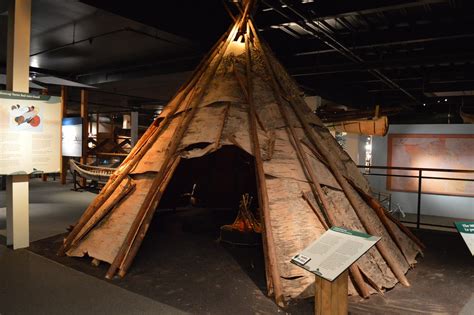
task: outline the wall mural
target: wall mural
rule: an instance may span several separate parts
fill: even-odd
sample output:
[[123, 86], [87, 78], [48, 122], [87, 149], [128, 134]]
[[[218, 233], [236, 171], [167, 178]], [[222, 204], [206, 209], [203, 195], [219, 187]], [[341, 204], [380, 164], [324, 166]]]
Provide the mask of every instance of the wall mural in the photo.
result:
[[[429, 168], [444, 169], [474, 170], [474, 135], [421, 134], [390, 134], [388, 137], [388, 166], [397, 167]], [[434, 179], [423, 178], [422, 183], [422, 192], [428, 194], [454, 195], [465, 196], [474, 196], [474, 181], [469, 181]], [[418, 178], [391, 177], [387, 177], [387, 190], [397, 191], [417, 192], [418, 188]], [[474, 173], [455, 173], [435, 171], [423, 171], [423, 177], [461, 178], [466, 179], [474, 179]], [[394, 170], [390, 170], [387, 174], [408, 175], [418, 176], [418, 171]]]

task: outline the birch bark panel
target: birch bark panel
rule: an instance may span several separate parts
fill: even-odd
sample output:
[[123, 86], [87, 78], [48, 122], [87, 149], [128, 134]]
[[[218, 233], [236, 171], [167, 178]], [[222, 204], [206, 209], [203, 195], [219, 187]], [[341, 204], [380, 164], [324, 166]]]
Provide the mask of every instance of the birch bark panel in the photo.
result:
[[333, 188], [341, 190], [341, 188], [337, 181], [331, 172], [326, 165], [321, 162], [311, 151], [306, 145], [302, 144], [303, 150], [305, 153], [317, 178], [322, 185], [329, 186]]
[[289, 141], [289, 137], [287, 131], [283, 129], [275, 130], [275, 146], [272, 160], [264, 162], [264, 168], [265, 174], [279, 178], [287, 178], [305, 182], [307, 182], [307, 179], [293, 147]]
[[[374, 247], [360, 258], [357, 262], [362, 271], [378, 285], [380, 289], [387, 288], [391, 288], [397, 284], [398, 280], [377, 249]], [[342, 191], [338, 191], [326, 188], [323, 190], [326, 192], [329, 202], [332, 206], [331, 210], [337, 219], [336, 225], [350, 229], [363, 232], [367, 232], [360, 221], [357, 215]]]
[[388, 220], [388, 222], [392, 230], [394, 231], [399, 242], [402, 246], [402, 249], [410, 265], [414, 265], [417, 262], [416, 257], [418, 254], [422, 252], [418, 245], [411, 239], [408, 237], [406, 235], [397, 225], [390, 220]]
[[178, 127], [178, 123], [181, 119], [181, 114], [173, 118], [168, 127], [161, 133], [148, 151], [144, 155], [135, 167], [131, 173], [134, 174], [142, 174], [148, 172], [156, 172], [159, 170], [164, 159], [166, 150]]
[[284, 281], [285, 285], [284, 291], [286, 294], [291, 292], [291, 297], [295, 297], [301, 294], [305, 289], [306, 285], [311, 285], [314, 280], [314, 276], [310, 273], [290, 263], [292, 257], [303, 250], [307, 246], [325, 232], [324, 228], [321, 224], [312, 210], [301, 196], [303, 191], [308, 191], [310, 188], [308, 184], [297, 180], [282, 178], [272, 178], [266, 178], [267, 189], [268, 188], [271, 223], [275, 242], [275, 249], [277, 258], [278, 268], [282, 278], [289, 279], [296, 277], [302, 277], [289, 281]]
[[243, 53], [242, 49], [231, 43], [222, 62], [218, 67], [215, 74], [206, 90], [203, 98], [199, 106], [205, 106], [212, 103], [220, 101], [237, 102], [246, 102], [245, 96], [242, 92], [241, 88], [233, 72], [236, 58], [236, 54]]
[[286, 125], [279, 111], [278, 106], [275, 102], [271, 102], [267, 103], [256, 103], [256, 112], [260, 120], [263, 124], [265, 129], [268, 130], [276, 129], [280, 128], [284, 128]]
[[222, 122], [225, 118], [225, 112], [227, 107], [227, 103], [218, 102], [211, 105], [197, 109], [196, 113], [191, 122], [189, 127], [186, 131], [182, 140], [178, 148], [179, 151], [184, 149], [188, 146], [198, 143], [214, 143], [219, 136]]
[[165, 117], [171, 114], [172, 109], [176, 106], [178, 106], [181, 104], [177, 104], [177, 103], [181, 97], [184, 97], [186, 92], [185, 90], [180, 90], [175, 96], [163, 109], [159, 116], [160, 118]]
[[[222, 132], [221, 139], [221, 145], [235, 145], [251, 155], [254, 155], [250, 138], [248, 116], [248, 105], [246, 104], [232, 103], [227, 114], [227, 119]], [[259, 128], [257, 132], [261, 149], [262, 158], [265, 160], [271, 158], [274, 146], [274, 135], [270, 132], [265, 132]]]
[[129, 177], [125, 177], [121, 182], [117, 188], [111, 195], [104, 203], [84, 226], [81, 230], [76, 236], [75, 240], [82, 236], [84, 232], [88, 230], [92, 226], [92, 222], [96, 221], [102, 214], [106, 209], [110, 209], [118, 204], [120, 195], [121, 195], [122, 191], [126, 190], [127, 184], [135, 185]]
[[314, 134], [321, 140], [325, 147], [329, 152], [336, 164], [342, 175], [348, 179], [352, 182], [363, 191], [370, 195], [370, 186], [366, 178], [362, 174], [354, 162], [350, 157], [337, 142], [334, 138], [330, 133], [327, 128], [316, 128]]
[[87, 234], [77, 247], [70, 249], [67, 253], [68, 256], [77, 256], [81, 257], [88, 253], [88, 255], [102, 261], [112, 263], [124, 241], [131, 226], [142, 204], [156, 174], [148, 174], [136, 176], [134, 180], [136, 185], [134, 190], [124, 198], [123, 202], [118, 205], [100, 224]]
[[[291, 78], [287, 72], [281, 64], [274, 56], [272, 52], [264, 44], [263, 46], [264, 52], [256, 51], [257, 55], [261, 56], [262, 53], [265, 53], [275, 71], [276, 78], [280, 85], [285, 87], [289, 89], [292, 96], [301, 99], [301, 104], [292, 104], [292, 106], [299, 106], [309, 123], [315, 126], [325, 126], [322, 122], [310, 109], [304, 102], [302, 98], [304, 94], [299, 88], [293, 78]], [[266, 69], [266, 67], [263, 67], [265, 72], [271, 71], [271, 69]]]
[[402, 253], [379, 218], [375, 213], [373, 209], [363, 200], [355, 189], [351, 187], [353, 193], [359, 201], [358, 201], [362, 206], [359, 211], [359, 215], [364, 218], [377, 233], [377, 235], [382, 237], [380, 242], [384, 243], [388, 250], [388, 251], [395, 259], [400, 266], [403, 272], [406, 273], [410, 267]]

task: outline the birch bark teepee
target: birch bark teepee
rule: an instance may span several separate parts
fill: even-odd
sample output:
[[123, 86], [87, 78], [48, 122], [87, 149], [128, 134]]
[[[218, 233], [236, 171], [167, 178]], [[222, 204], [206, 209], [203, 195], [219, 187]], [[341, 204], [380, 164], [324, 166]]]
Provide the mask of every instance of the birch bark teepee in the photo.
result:
[[[88, 256], [111, 264], [106, 277], [111, 278], [116, 274], [125, 275], [140, 247], [159, 202], [181, 160], [198, 158], [227, 146], [236, 146], [254, 156], [260, 215], [262, 219], [263, 241], [268, 290], [280, 306], [292, 298], [302, 298], [314, 295], [314, 276], [289, 262], [291, 258], [323, 233], [328, 227], [336, 225], [381, 236], [382, 240], [350, 269], [349, 293], [366, 297], [372, 293], [381, 292], [399, 282], [409, 286], [405, 273], [416, 262], [415, 258], [422, 249], [422, 244], [406, 229], [388, 215], [370, 195], [369, 185], [350, 158], [340, 147], [319, 119], [307, 107], [296, 84], [266, 46], [259, 38], [249, 14], [250, 3], [248, 2], [242, 14], [201, 63], [191, 78], [178, 92], [143, 136], [97, 197], [90, 205], [64, 241], [58, 253], [70, 256]], [[198, 143], [207, 145], [197, 147]]]

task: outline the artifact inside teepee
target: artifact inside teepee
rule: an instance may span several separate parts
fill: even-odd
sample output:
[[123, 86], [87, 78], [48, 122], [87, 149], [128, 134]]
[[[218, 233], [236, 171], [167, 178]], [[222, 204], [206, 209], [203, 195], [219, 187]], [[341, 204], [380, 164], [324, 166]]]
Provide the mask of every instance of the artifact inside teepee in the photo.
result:
[[261, 226], [259, 221], [255, 217], [250, 208], [253, 198], [247, 193], [242, 195], [237, 216], [235, 220], [232, 224], [221, 226], [220, 242], [221, 241], [236, 245], [256, 245], [261, 242], [260, 236], [261, 232]]
[[[142, 137], [96, 198], [90, 205], [64, 241], [58, 253], [81, 257], [87, 255], [111, 265], [105, 277], [125, 276], [140, 248], [156, 209], [182, 161], [201, 158], [229, 147], [235, 147], [248, 155], [254, 165], [258, 204], [266, 271], [268, 294], [274, 296], [277, 303], [282, 306], [290, 299], [303, 298], [314, 295], [314, 275], [290, 263], [290, 259], [332, 226], [339, 226], [383, 237], [381, 241], [350, 268], [349, 293], [365, 297], [395, 286], [399, 282], [405, 286], [409, 285], [405, 274], [416, 262], [415, 258], [422, 251], [422, 245], [406, 228], [393, 218], [372, 198], [368, 183], [348, 155], [344, 152], [318, 117], [314, 115], [305, 103], [297, 85], [261, 40], [249, 15], [250, 6], [248, 1], [242, 14], [201, 63], [189, 80], [185, 83]], [[194, 180], [189, 178], [190, 186]]]

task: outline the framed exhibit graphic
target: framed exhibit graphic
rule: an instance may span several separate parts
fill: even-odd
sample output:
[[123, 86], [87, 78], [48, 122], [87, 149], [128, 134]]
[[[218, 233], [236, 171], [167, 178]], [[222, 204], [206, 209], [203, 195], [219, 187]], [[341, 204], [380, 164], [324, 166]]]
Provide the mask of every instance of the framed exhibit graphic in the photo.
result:
[[[388, 141], [387, 165], [390, 167], [402, 167], [425, 168], [447, 169], [470, 170], [474, 169], [474, 135], [465, 134], [389, 134]], [[423, 178], [422, 183], [422, 192], [426, 194], [433, 194], [467, 196], [474, 196], [474, 182], [470, 181], [450, 180]], [[387, 190], [397, 191], [417, 192], [418, 188], [418, 178], [413, 178], [387, 176]], [[470, 173], [458, 173], [435, 171], [423, 171], [423, 177], [457, 178], [468, 179], [474, 179], [474, 174]], [[418, 171], [389, 170], [387, 174], [406, 175], [418, 176]]]
[[49, 96], [7, 91], [0, 91], [0, 175], [29, 174], [36, 171], [48, 173], [59, 172], [60, 168], [61, 115], [60, 97]]
[[82, 157], [82, 117], [69, 117], [67, 118], [63, 118], [62, 123], [62, 155], [69, 157]]

